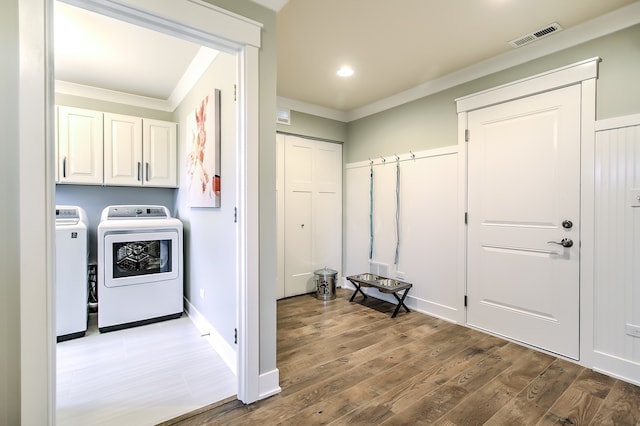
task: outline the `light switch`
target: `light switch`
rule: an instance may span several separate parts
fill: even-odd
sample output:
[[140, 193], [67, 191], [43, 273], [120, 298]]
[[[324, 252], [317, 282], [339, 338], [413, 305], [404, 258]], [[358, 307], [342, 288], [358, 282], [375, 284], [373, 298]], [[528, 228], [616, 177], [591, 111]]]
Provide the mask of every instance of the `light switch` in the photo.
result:
[[640, 188], [632, 188], [630, 191], [630, 199], [629, 197], [631, 207], [640, 207]]

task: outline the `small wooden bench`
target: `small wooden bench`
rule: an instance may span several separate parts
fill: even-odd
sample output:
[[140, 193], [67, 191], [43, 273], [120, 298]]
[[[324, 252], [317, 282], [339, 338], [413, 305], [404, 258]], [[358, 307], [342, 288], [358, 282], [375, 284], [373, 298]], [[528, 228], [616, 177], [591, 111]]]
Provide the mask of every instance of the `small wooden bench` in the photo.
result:
[[[378, 289], [381, 293], [390, 293], [395, 297], [398, 303], [391, 317], [392, 318], [396, 317], [401, 307], [402, 307], [408, 312], [410, 312], [409, 308], [403, 303], [412, 285], [413, 284], [401, 281], [384, 277], [366, 273], [346, 277], [356, 288], [349, 301], [352, 302], [359, 291], [366, 300], [367, 296], [363, 291], [361, 287], [370, 287]], [[404, 290], [401, 296], [397, 294]]]

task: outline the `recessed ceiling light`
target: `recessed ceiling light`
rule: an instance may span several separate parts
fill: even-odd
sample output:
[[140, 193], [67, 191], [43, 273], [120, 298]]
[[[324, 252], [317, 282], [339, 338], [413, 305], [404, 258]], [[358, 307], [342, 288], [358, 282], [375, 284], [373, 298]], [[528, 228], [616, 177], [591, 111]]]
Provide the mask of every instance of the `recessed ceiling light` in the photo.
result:
[[350, 67], [346, 65], [344, 65], [337, 71], [337, 75], [341, 77], [349, 77], [353, 75], [354, 74], [354, 70]]

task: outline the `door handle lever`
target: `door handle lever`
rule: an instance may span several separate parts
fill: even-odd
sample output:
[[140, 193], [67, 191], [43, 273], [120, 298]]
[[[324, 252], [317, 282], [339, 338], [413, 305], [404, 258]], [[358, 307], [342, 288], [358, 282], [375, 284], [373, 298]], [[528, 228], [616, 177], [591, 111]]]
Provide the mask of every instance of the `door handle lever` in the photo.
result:
[[567, 248], [571, 247], [573, 246], [573, 242], [571, 239], [567, 238], [563, 238], [560, 242], [552, 241], [548, 241], [547, 243], [560, 245], [561, 246]]

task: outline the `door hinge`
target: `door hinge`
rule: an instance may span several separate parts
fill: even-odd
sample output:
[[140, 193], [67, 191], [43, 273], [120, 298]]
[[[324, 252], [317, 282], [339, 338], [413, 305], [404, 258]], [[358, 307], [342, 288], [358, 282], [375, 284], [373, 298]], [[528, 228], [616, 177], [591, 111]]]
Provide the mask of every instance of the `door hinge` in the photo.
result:
[[234, 207], [234, 223], [237, 223], [237, 207]]
[[238, 85], [234, 84], [234, 101], [237, 101], [237, 86]]
[[465, 212], [464, 217], [464, 222], [466, 226], [468, 223], [468, 212]]
[[465, 129], [465, 142], [469, 142], [469, 130], [467, 129]]
[[464, 299], [464, 306], [467, 307], [467, 297], [465, 294]]
[[234, 344], [237, 344], [238, 342], [238, 332], [237, 328], [234, 328]]

